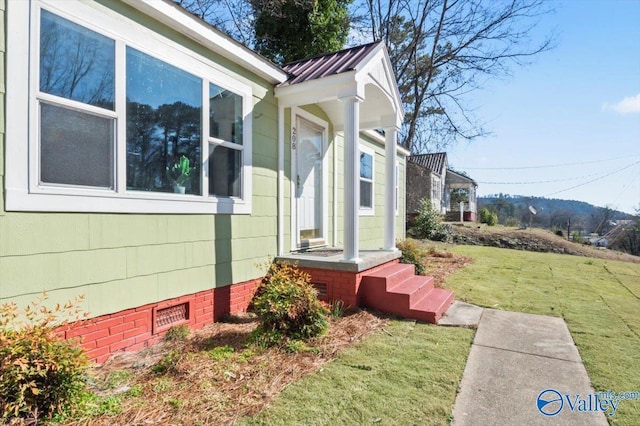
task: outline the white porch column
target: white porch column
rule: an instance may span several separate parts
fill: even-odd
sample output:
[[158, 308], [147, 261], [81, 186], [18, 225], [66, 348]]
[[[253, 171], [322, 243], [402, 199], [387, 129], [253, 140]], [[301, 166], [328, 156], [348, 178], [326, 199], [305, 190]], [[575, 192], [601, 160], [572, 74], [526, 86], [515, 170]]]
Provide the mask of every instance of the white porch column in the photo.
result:
[[385, 200], [384, 223], [384, 250], [392, 251], [396, 251], [395, 240], [396, 195], [395, 193], [396, 183], [397, 142], [397, 128], [394, 127], [385, 129]]
[[359, 103], [361, 99], [355, 96], [340, 99], [344, 105], [344, 234], [343, 238], [344, 254], [344, 261], [356, 263], [360, 261], [359, 256], [359, 235], [360, 175], [359, 140]]

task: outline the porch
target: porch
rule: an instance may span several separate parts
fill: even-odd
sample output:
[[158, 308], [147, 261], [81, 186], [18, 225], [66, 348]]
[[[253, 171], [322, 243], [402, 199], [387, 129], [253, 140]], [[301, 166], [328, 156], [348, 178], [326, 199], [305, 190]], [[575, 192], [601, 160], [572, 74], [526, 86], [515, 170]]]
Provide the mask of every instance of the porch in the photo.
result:
[[343, 248], [320, 248], [278, 256], [275, 262], [285, 262], [296, 265], [311, 276], [311, 282], [318, 291], [318, 297], [327, 302], [341, 300], [346, 307], [362, 306], [407, 318], [436, 323], [453, 302], [454, 296], [452, 291], [434, 287], [434, 281], [432, 277], [416, 275], [414, 265], [398, 263], [402, 254], [398, 251], [364, 250], [360, 251], [360, 262], [345, 262]]

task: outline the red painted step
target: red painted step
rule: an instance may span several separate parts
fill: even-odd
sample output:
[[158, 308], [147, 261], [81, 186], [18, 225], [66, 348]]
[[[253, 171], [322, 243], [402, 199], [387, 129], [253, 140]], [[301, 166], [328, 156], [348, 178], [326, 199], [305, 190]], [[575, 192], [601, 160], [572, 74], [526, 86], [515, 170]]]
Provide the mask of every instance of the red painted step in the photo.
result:
[[435, 323], [453, 302], [454, 296], [452, 291], [433, 287], [433, 277], [416, 276], [414, 265], [396, 264], [384, 268], [372, 274], [363, 276], [361, 287], [361, 299], [366, 306], [385, 312], [408, 318]]

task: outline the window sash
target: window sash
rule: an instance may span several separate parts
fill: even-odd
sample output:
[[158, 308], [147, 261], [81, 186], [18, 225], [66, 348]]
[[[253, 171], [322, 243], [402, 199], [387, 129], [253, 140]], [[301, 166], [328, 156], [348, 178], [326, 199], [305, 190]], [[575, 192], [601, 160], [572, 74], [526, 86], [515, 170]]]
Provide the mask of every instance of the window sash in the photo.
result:
[[[7, 121], [15, 123], [7, 133], [7, 169], [6, 206], [8, 210], [23, 211], [76, 211], [99, 212], [235, 213], [246, 214], [251, 212], [251, 112], [253, 108], [253, 98], [251, 86], [219, 70], [219, 65], [187, 48], [156, 33], [140, 37], [148, 29], [113, 10], [99, 4], [89, 3], [72, 4], [47, 0], [34, 0], [30, 2], [17, 2], [11, 10], [8, 29], [12, 36], [9, 42], [13, 47], [7, 57], [8, 67], [7, 77], [10, 81], [7, 96], [15, 107], [7, 116]], [[203, 80], [203, 98], [208, 105], [208, 84], [212, 83], [241, 96], [242, 110], [241, 179], [242, 197], [230, 202], [207, 195], [206, 161], [203, 157], [201, 171], [203, 192], [201, 196], [181, 196], [173, 194], [132, 192], [126, 190], [126, 144], [124, 52], [126, 46], [131, 46], [197, 76]], [[39, 91], [40, 11], [44, 9], [71, 22], [115, 41], [115, 112]], [[42, 101], [102, 117], [115, 119], [114, 188], [109, 189], [85, 186], [39, 184], [39, 106]], [[203, 153], [207, 152], [210, 141], [205, 136], [209, 130], [203, 115], [200, 145]], [[29, 84], [19, 83], [19, 76], [29, 75]], [[19, 147], [18, 140], [29, 141], [24, 147]], [[20, 111], [28, 110], [29, 116]], [[21, 42], [25, 43], [23, 48], [19, 47]]]
[[[359, 183], [360, 189], [360, 197], [359, 208], [361, 213], [367, 215], [373, 215], [375, 199], [374, 201], [375, 185], [374, 181], [375, 171], [375, 151], [363, 146], [360, 146], [360, 154], [364, 160], [364, 162], [370, 164], [370, 170], [364, 172], [362, 165], [363, 160], [361, 159], [361, 163]], [[363, 187], [368, 188], [368, 192], [364, 197], [362, 191]], [[365, 201], [367, 201], [371, 204], [366, 204]], [[366, 177], [369, 173], [371, 177]], [[367, 157], [370, 159], [367, 161]]]

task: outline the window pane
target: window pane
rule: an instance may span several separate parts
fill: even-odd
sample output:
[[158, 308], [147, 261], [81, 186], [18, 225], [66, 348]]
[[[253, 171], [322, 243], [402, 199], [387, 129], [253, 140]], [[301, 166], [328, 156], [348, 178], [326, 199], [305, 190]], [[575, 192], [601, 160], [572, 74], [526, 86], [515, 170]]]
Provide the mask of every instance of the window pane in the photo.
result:
[[49, 183], [113, 188], [114, 150], [114, 119], [101, 117], [69, 109], [42, 103], [40, 107], [41, 118], [40, 123], [40, 180], [44, 183]]
[[373, 160], [371, 155], [360, 152], [360, 178], [373, 179], [372, 171], [373, 165]]
[[373, 208], [372, 201], [372, 183], [360, 180], [360, 207], [369, 208]]
[[231, 142], [238, 144], [242, 144], [243, 119], [242, 108], [242, 97], [234, 93], [210, 83], [209, 87], [210, 109], [210, 136], [216, 138]]
[[41, 14], [40, 53], [40, 91], [73, 100], [112, 110], [114, 109], [114, 72], [115, 42], [108, 38], [42, 9]]
[[210, 145], [209, 170], [209, 195], [241, 197], [241, 181], [242, 151], [233, 149], [214, 144]]
[[[127, 47], [127, 189], [134, 190], [160, 192], [184, 192], [188, 194], [201, 194], [201, 122], [202, 100], [202, 80], [186, 72], [134, 49]], [[184, 173], [180, 173], [183, 155], [188, 161]], [[177, 187], [184, 187], [183, 191]]]

